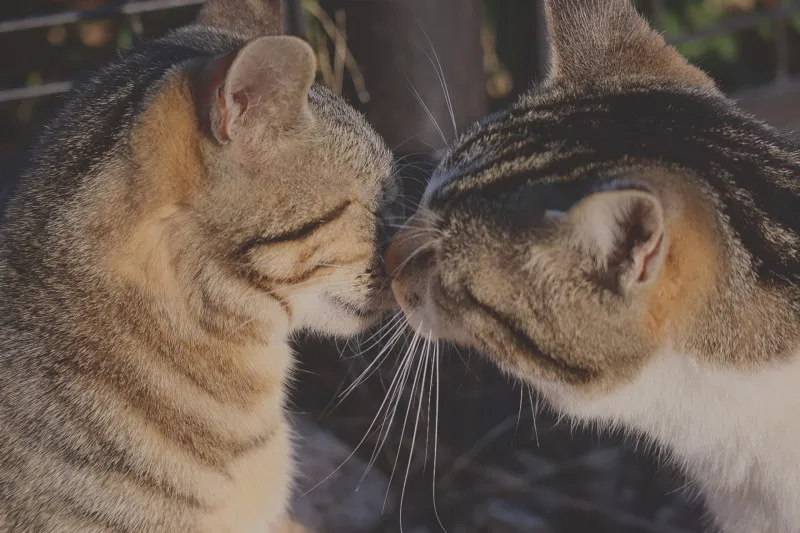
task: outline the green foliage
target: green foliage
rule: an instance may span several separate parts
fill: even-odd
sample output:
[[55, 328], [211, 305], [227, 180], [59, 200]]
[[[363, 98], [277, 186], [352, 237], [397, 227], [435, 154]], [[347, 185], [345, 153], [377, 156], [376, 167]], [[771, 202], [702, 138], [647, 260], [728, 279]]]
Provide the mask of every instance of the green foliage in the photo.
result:
[[117, 36], [117, 48], [121, 50], [127, 50], [133, 48], [134, 40], [134, 36], [133, 32], [130, 28], [126, 27], [120, 30]]
[[[679, 50], [691, 61], [710, 73], [727, 90], [735, 90], [771, 81], [775, 72], [775, 51], [776, 33], [774, 23], [765, 23], [754, 27], [692, 40], [678, 45]], [[775, 7], [781, 3], [777, 0], [664, 0], [664, 9], [660, 17], [660, 29], [667, 39], [674, 39], [699, 30], [713, 28], [731, 18]], [[790, 74], [800, 74], [800, 54], [794, 51], [800, 49], [800, 15], [788, 20], [790, 56]], [[508, 4], [509, 0], [485, 0], [487, 18], [490, 25], [494, 14]], [[653, 18], [655, 6], [653, 0], [634, 0], [635, 5], [647, 16]], [[500, 57], [505, 63], [509, 59]], [[787, 2], [800, 0], [783, 0]]]

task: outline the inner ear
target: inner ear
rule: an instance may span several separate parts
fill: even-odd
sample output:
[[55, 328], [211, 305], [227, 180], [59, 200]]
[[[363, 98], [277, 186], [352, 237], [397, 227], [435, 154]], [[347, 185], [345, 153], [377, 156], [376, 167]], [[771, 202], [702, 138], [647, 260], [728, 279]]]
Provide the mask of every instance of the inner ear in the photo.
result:
[[662, 204], [655, 194], [639, 189], [615, 189], [596, 192], [584, 198], [571, 208], [567, 215], [581, 249], [593, 257], [598, 268], [617, 275], [620, 286], [627, 289], [649, 282], [655, 277], [662, 261], [665, 235], [665, 225]]
[[220, 143], [262, 136], [266, 131], [290, 129], [307, 108], [308, 92], [313, 82], [316, 70], [316, 59], [310, 46], [298, 38], [286, 36], [270, 36], [255, 39], [237, 51], [210, 61], [201, 77], [199, 95], [202, 104], [198, 106], [202, 122], [206, 124], [210, 135]]

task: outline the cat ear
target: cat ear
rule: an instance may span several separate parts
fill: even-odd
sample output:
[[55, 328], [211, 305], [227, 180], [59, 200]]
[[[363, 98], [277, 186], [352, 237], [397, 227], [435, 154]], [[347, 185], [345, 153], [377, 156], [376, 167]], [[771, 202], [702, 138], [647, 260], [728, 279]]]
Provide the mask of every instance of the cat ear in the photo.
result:
[[665, 225], [662, 204], [654, 194], [643, 190], [626, 188], [622, 189], [608, 189], [593, 193], [579, 201], [566, 214], [573, 235], [582, 251], [590, 254], [595, 260], [598, 267], [604, 271], [616, 273], [623, 288], [629, 289], [652, 280], [655, 276], [663, 259], [662, 255]]
[[308, 99], [308, 92], [314, 80], [316, 69], [316, 59], [310, 46], [300, 39], [287, 36], [259, 37], [235, 53], [218, 59], [211, 64], [203, 81], [204, 87], [202, 93], [207, 100], [206, 113], [207, 126], [212, 136], [221, 143], [263, 133], [268, 130], [287, 129], [298, 120], [306, 108]]
[[253, 38], [266, 35], [278, 35], [282, 33], [282, 0], [208, 0], [200, 12], [197, 23], [226, 29], [240, 34], [248, 38]]
[[618, 76], [639, 76], [672, 79], [694, 86], [715, 89], [715, 84], [704, 72], [688, 63], [675, 48], [666, 44], [662, 36], [650, 27], [646, 21], [639, 15], [629, 0], [545, 0], [545, 5], [550, 45], [550, 82], [564, 82], [570, 84], [589, 83]]

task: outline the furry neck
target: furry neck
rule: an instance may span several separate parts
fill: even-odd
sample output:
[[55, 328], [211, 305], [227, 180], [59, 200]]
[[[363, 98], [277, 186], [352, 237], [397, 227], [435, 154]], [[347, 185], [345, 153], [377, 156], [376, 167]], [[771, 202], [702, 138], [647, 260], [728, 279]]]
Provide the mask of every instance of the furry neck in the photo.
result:
[[[656, 355], [633, 381], [602, 397], [586, 401], [560, 401], [556, 404], [572, 415], [626, 429], [645, 436], [664, 448], [704, 490], [712, 510], [723, 524], [735, 524], [725, 531], [795, 531], [790, 527], [800, 525], [800, 510], [795, 503], [800, 490], [800, 396], [800, 346], [787, 359], [747, 371], [725, 368], [699, 361], [696, 357], [667, 349]], [[752, 525], [755, 529], [741, 529]]]

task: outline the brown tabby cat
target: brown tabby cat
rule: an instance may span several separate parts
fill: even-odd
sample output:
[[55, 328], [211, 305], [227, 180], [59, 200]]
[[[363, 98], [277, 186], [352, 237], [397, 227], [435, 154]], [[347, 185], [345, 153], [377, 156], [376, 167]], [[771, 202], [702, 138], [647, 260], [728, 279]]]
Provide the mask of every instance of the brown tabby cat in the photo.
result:
[[382, 194], [392, 171], [392, 155], [364, 120], [330, 91], [313, 86], [315, 59], [310, 46], [292, 37], [257, 37], [280, 30], [278, 1], [211, 0], [198, 22], [123, 55], [78, 88], [33, 151], [28, 169], [9, 203], [0, 235], [0, 533], [266, 533], [285, 506], [292, 470], [284, 401], [293, 358], [286, 339], [301, 328], [348, 336], [370, 324], [392, 298], [380, 262]]
[[505, 111], [483, 121], [460, 139], [433, 177], [418, 213], [395, 239], [386, 256], [396, 297], [422, 334], [452, 340], [481, 349], [503, 369], [533, 385], [555, 408], [580, 420], [626, 429], [662, 445], [702, 488], [714, 517], [727, 533], [798, 533], [800, 526], [800, 148], [792, 140], [742, 112], [647, 25], [626, 0], [550, 0], [546, 3], [552, 47], [552, 69], [546, 82]]

